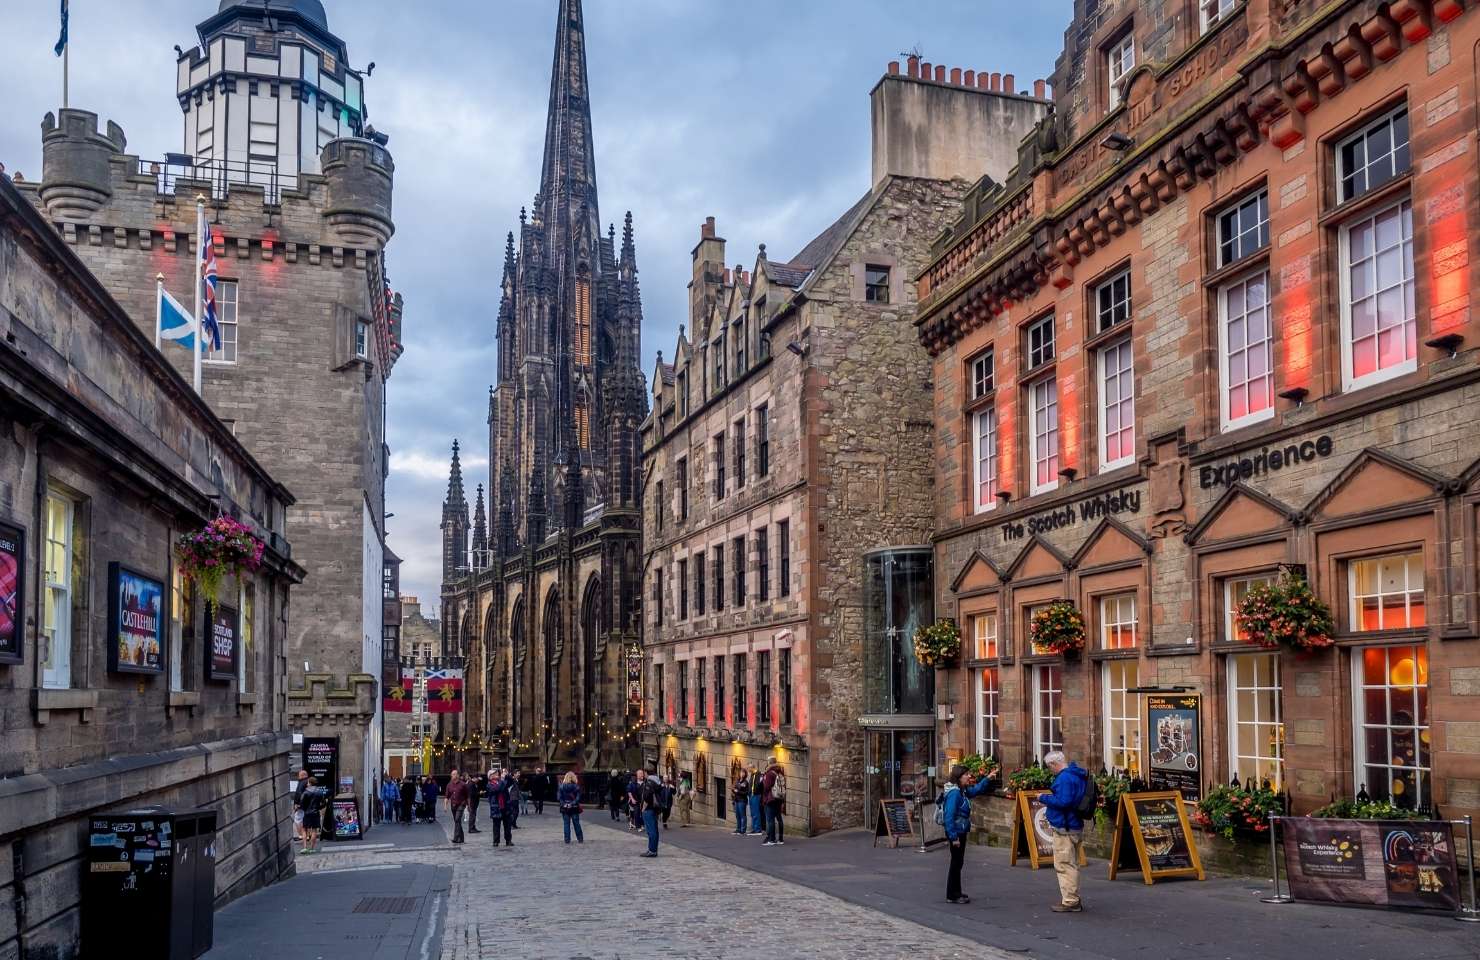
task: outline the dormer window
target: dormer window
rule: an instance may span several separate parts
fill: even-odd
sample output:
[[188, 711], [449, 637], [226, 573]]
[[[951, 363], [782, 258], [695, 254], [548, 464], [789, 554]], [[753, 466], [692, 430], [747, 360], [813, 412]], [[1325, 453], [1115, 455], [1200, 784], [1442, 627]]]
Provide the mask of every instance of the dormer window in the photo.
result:
[[1121, 82], [1135, 66], [1135, 49], [1133, 33], [1128, 32], [1112, 44], [1107, 53], [1108, 108], [1112, 110], [1119, 106], [1122, 100]]

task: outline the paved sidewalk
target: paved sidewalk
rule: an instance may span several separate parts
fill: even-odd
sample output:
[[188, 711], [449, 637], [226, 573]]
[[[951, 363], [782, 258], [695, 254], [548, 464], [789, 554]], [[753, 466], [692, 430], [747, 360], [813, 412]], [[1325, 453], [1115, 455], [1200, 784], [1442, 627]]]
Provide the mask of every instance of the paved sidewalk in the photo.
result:
[[[758, 837], [738, 837], [723, 827], [676, 828], [664, 832], [665, 845], [682, 848], [835, 896], [846, 901], [1020, 955], [1116, 960], [1258, 958], [1262, 960], [1314, 960], [1325, 956], [1354, 960], [1417, 957], [1433, 960], [1480, 958], [1480, 924], [1459, 923], [1445, 916], [1303, 904], [1267, 905], [1258, 901], [1270, 892], [1270, 883], [1249, 878], [1210, 878], [1206, 881], [1162, 881], [1148, 888], [1135, 873], [1108, 882], [1105, 862], [1096, 861], [1081, 875], [1085, 914], [1060, 916], [1047, 909], [1059, 898], [1053, 870], [1009, 867], [1007, 850], [973, 845], [968, 851], [963, 887], [975, 898], [969, 906], [956, 906], [944, 902], [946, 851], [871, 847], [871, 833], [847, 830], [814, 838], [789, 838], [784, 846], [763, 848]], [[751, 891], [765, 889], [769, 882], [758, 876], [730, 907], [748, 912]], [[603, 811], [591, 820], [609, 833]]]

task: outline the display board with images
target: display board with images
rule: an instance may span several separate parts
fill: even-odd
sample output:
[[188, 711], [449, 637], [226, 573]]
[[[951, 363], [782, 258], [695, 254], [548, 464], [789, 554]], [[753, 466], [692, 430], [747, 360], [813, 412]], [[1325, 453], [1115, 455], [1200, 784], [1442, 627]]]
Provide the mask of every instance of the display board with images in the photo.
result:
[[[1032, 790], [1017, 790], [1015, 798], [1011, 831], [1010, 865], [1015, 865], [1020, 857], [1026, 857], [1035, 870], [1046, 864], [1051, 866], [1053, 862], [1053, 828], [1047, 819], [1047, 810], [1042, 801], [1043, 797], [1053, 792], [1046, 789]], [[1088, 859], [1081, 844], [1079, 859], [1081, 866], [1088, 866]]]
[[163, 640], [164, 634], [164, 582], [114, 562], [109, 564], [109, 587], [108, 670], [120, 673], [161, 674], [164, 670]]
[[1281, 821], [1286, 867], [1291, 895], [1301, 900], [1415, 909], [1456, 910], [1460, 901], [1458, 862], [1452, 824], [1442, 821], [1367, 821], [1314, 818], [1289, 818]]
[[358, 798], [345, 797], [333, 800], [331, 804], [332, 818], [332, 834], [335, 841], [348, 840], [357, 840], [362, 838], [362, 831]]
[[23, 660], [23, 632], [25, 602], [25, 531], [20, 527], [0, 522], [0, 664], [20, 664]]
[[337, 778], [339, 742], [338, 737], [304, 737], [302, 745], [302, 766], [316, 782], [318, 786], [328, 791], [334, 791]]
[[1162, 878], [1193, 876], [1202, 881], [1205, 877], [1181, 792], [1173, 790], [1122, 795], [1116, 814], [1108, 877], [1113, 881], [1121, 870], [1140, 871], [1144, 882], [1149, 885]]
[[873, 845], [877, 846], [880, 839], [887, 839], [892, 847], [898, 847], [900, 839], [911, 840], [915, 833], [913, 824], [912, 801], [905, 799], [880, 799], [880, 812], [877, 817]]
[[238, 675], [238, 659], [240, 655], [240, 619], [239, 610], [217, 603], [211, 605], [210, 630], [207, 653], [208, 675], [211, 680], [235, 680]]
[[1193, 693], [1170, 694], [1147, 694], [1146, 699], [1151, 745], [1149, 757], [1149, 785], [1155, 790], [1177, 790], [1191, 803], [1201, 798], [1201, 775], [1200, 730], [1201, 696]]

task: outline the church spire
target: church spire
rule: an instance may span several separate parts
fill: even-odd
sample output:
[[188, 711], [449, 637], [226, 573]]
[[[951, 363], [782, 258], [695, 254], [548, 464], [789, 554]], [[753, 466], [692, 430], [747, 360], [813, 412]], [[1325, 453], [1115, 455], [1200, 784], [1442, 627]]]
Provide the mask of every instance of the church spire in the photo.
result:
[[586, 57], [583, 13], [581, 0], [559, 0], [559, 13], [552, 75], [543, 170], [540, 194], [545, 203], [563, 195], [587, 202], [594, 211], [596, 204], [596, 179]]
[[463, 484], [458, 441], [454, 440], [453, 445], [447, 497], [443, 505], [441, 529], [443, 534], [443, 583], [457, 579], [465, 572], [468, 565], [468, 509]]
[[488, 545], [487, 526], [483, 484], [478, 484], [476, 493], [472, 532], [472, 551], [475, 567], [481, 567], [485, 562]]

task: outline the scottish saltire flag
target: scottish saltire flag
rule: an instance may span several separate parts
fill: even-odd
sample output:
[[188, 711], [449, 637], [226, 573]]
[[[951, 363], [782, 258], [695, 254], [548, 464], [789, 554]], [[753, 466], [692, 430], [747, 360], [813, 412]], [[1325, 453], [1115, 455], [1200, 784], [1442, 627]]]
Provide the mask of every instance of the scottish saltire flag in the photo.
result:
[[68, 21], [69, 17], [68, 4], [68, 0], [61, 0], [60, 7], [60, 31], [59, 38], [54, 47], [54, 51], [55, 55], [60, 57], [66, 49], [68, 41]]
[[158, 287], [157, 326], [160, 342], [172, 342], [188, 350], [194, 350], [195, 346], [194, 332], [196, 324], [190, 312], [169, 294], [162, 285]]
[[199, 233], [200, 261], [203, 305], [201, 321], [202, 342], [208, 349], [220, 351], [221, 347], [221, 336], [216, 295], [218, 275], [212, 234], [205, 220], [202, 210]]

